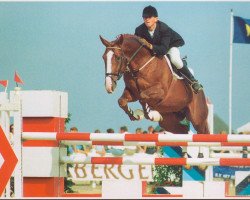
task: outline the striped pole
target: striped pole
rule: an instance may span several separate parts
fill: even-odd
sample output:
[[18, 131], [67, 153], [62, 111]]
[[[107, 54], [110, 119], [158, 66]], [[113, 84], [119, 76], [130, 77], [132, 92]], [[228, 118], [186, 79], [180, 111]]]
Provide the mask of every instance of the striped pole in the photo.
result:
[[69, 156], [62, 156], [61, 158], [61, 162], [64, 163], [86, 164], [108, 164], [129, 165], [136, 165], [140, 164], [149, 165], [168, 165], [170, 166], [177, 165], [181, 166], [186, 165], [196, 166], [199, 165], [220, 166], [250, 166], [250, 159], [248, 158], [166, 158], [144, 157], [97, 157], [75, 156], [77, 157]]
[[199, 147], [203, 146], [212, 147], [210, 146], [217, 147], [223, 147], [227, 148], [241, 146], [241, 147], [238, 147], [242, 149], [242, 145], [243, 146], [250, 146], [250, 141], [249, 143], [233, 142], [132, 142], [123, 142], [101, 141], [89, 141], [69, 140], [63, 140], [62, 139], [61, 144], [68, 145], [104, 145], [109, 146], [107, 145], [114, 146], [170, 146], [174, 147], [179, 146], [185, 147], [190, 146], [199, 146]]
[[22, 136], [23, 140], [55, 140], [59, 141], [66, 140], [70, 140], [93, 141], [101, 141], [105, 142], [109, 141], [116, 142], [170, 142], [218, 142], [225, 143], [229, 142], [236, 143], [250, 143], [250, 135], [222, 135], [196, 134], [192, 135], [178, 134], [129, 134], [131, 133], [123, 134], [118, 134], [96, 133], [55, 133], [57, 132], [49, 133], [38, 133], [40, 132], [33, 133], [27, 132], [23, 132]]

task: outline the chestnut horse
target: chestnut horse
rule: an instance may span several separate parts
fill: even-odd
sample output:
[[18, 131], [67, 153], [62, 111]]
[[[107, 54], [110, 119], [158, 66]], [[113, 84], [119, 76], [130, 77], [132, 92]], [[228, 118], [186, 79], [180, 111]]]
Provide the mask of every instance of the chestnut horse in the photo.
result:
[[205, 96], [203, 91], [201, 91], [197, 94], [193, 93], [191, 88], [184, 80], [176, 79], [172, 73], [165, 58], [153, 57], [150, 51], [141, 42], [138, 36], [126, 34], [117, 36], [119, 37], [115, 40], [110, 42], [99, 36], [106, 49], [103, 57], [105, 64], [106, 76], [105, 83], [107, 92], [112, 93], [116, 87], [116, 83], [122, 75], [125, 83], [125, 88], [122, 95], [118, 101], [119, 105], [127, 114], [131, 120], [140, 120], [140, 116], [127, 106], [129, 102], [139, 101], [142, 106], [145, 118], [154, 121], [158, 121], [160, 126], [169, 132], [181, 134], [181, 133], [185, 134], [189, 131], [187, 126], [180, 123], [185, 118], [191, 122], [198, 134], [209, 134], [208, 124], [207, 123], [208, 109]]

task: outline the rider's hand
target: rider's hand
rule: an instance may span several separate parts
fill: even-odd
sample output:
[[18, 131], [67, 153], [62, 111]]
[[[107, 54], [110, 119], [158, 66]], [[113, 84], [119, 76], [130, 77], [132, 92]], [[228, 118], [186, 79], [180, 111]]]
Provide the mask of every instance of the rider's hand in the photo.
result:
[[146, 42], [148, 41], [143, 38], [140, 38], [138, 39], [140, 43], [146, 47], [151, 50], [153, 49], [153, 45], [148, 42]]

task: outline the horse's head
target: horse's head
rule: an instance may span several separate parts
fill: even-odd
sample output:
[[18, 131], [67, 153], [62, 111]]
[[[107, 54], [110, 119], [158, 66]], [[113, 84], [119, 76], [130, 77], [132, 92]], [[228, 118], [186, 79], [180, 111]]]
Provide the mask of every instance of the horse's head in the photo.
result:
[[106, 40], [102, 37], [100, 35], [100, 38], [106, 49], [103, 55], [103, 57], [105, 65], [105, 86], [108, 93], [111, 93], [115, 90], [117, 82], [121, 77], [125, 71], [126, 69], [126, 61], [124, 57], [123, 58], [123, 53], [121, 47], [123, 40], [123, 36], [121, 35], [114, 41], [110, 42]]
[[139, 71], [147, 65], [151, 60], [149, 60], [152, 56], [148, 49], [144, 46], [147, 46], [142, 42], [141, 42], [140, 38], [134, 35], [126, 34], [121, 35], [115, 40], [111, 42], [106, 40], [100, 36], [100, 38], [106, 49], [103, 55], [103, 57], [105, 64], [105, 72], [106, 76], [105, 83], [106, 89], [108, 93], [112, 93], [115, 89], [117, 80], [122, 76], [127, 69], [133, 77], [137, 71]]

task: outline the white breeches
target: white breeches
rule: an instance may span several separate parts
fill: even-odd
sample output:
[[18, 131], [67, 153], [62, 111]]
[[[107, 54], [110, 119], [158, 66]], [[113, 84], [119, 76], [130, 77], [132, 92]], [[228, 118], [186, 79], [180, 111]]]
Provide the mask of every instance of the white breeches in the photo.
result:
[[175, 65], [177, 69], [181, 69], [183, 67], [183, 63], [180, 56], [180, 52], [178, 48], [176, 47], [172, 47], [172, 49], [171, 47], [167, 53], [170, 57], [171, 62]]

